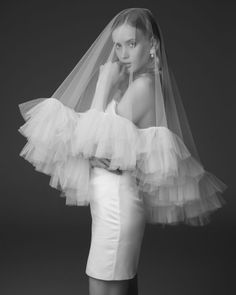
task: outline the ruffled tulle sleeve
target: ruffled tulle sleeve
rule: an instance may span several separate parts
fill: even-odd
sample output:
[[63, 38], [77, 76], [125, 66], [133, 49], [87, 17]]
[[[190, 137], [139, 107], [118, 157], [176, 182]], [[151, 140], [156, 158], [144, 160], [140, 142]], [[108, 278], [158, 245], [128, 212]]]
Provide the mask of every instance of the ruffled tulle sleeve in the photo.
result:
[[66, 198], [66, 205], [89, 205], [89, 175], [90, 167], [89, 160], [82, 157], [77, 153], [74, 153], [72, 146], [72, 139], [80, 114], [62, 104], [61, 102], [54, 98], [48, 98], [33, 100], [19, 105], [21, 113], [26, 121], [26, 123], [20, 127], [18, 131], [27, 138], [27, 143], [19, 154], [34, 166], [36, 170], [51, 176], [50, 183], [51, 186], [61, 191], [61, 196]]
[[109, 169], [114, 170], [116, 169], [129, 170], [135, 169], [137, 160], [135, 147], [138, 141], [137, 130], [133, 124], [128, 120], [119, 116], [115, 116], [111, 113], [90, 109], [85, 112], [79, 113], [66, 106], [58, 100], [52, 97], [45, 99], [38, 99], [26, 102], [19, 105], [21, 113], [26, 123], [19, 128], [19, 132], [27, 138], [27, 143], [22, 150], [20, 155], [33, 165], [37, 171], [44, 173], [50, 176], [50, 185], [55, 188], [61, 191], [61, 196], [66, 197], [66, 204], [82, 206], [90, 204], [90, 186], [91, 168], [89, 159], [92, 157], [110, 159], [110, 165]]
[[147, 216], [147, 222], [150, 223], [170, 224], [174, 225], [179, 223], [183, 223], [191, 225], [203, 225], [209, 223], [209, 216], [212, 212], [221, 207], [225, 202], [220, 194], [226, 189], [226, 185], [212, 174], [206, 171], [200, 163], [192, 156], [183, 142], [180, 138], [165, 127], [153, 127], [139, 130], [139, 143], [137, 146], [137, 158], [138, 158], [136, 170], [132, 173], [139, 181], [138, 183], [139, 189], [142, 194]]
[[85, 113], [82, 114], [75, 129], [72, 145], [74, 154], [79, 151], [85, 157], [106, 158], [110, 160], [110, 164], [109, 169], [131, 170], [136, 168], [137, 156], [136, 151], [136, 147], [138, 143], [138, 131], [134, 124], [127, 119], [120, 116], [116, 116], [110, 112], [110, 105], [107, 112], [99, 111], [95, 109], [91, 109]]

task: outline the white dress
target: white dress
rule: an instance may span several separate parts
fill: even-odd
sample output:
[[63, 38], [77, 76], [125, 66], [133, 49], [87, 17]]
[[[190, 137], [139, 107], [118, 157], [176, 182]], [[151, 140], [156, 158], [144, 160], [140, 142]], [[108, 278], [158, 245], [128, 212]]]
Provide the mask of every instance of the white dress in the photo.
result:
[[[93, 167], [90, 185], [91, 190], [90, 199], [90, 207], [92, 219], [92, 230], [91, 243], [86, 268], [86, 274], [97, 279], [108, 280], [125, 280], [133, 278], [137, 272], [141, 247], [146, 223], [145, 218], [145, 211], [143, 205], [143, 200], [139, 195], [135, 179], [126, 171], [119, 175], [102, 168]], [[108, 106], [106, 111], [114, 111], [114, 100]]]
[[[19, 128], [19, 132], [27, 138], [27, 142], [20, 154], [35, 167], [35, 169], [50, 176], [50, 186], [62, 191], [62, 197], [66, 197], [66, 204], [81, 206], [90, 205], [92, 220], [92, 239], [86, 269], [86, 274], [92, 277], [105, 280], [120, 280], [133, 278], [136, 274], [144, 231], [145, 223], [154, 223], [175, 225], [181, 222], [192, 225], [203, 225], [208, 222], [208, 215], [222, 206], [225, 202], [219, 193], [223, 192], [227, 186], [206, 170], [190, 153], [182, 140], [165, 126], [155, 126], [142, 129], [136, 127], [131, 121], [116, 114], [115, 100], [111, 101], [104, 112], [93, 108], [83, 113], [78, 113], [54, 98], [32, 101], [37, 104], [25, 114], [26, 123]], [[120, 175], [101, 168], [91, 168], [89, 158], [94, 156], [100, 158], [106, 158], [111, 160], [110, 165], [112, 169], [120, 168], [124, 172]]]

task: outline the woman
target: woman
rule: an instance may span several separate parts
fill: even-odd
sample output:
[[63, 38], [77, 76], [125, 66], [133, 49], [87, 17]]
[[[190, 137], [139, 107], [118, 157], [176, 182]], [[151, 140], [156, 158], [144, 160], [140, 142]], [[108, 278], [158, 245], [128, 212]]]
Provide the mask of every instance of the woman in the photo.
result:
[[29, 140], [20, 155], [33, 164], [36, 169], [51, 176], [50, 186], [61, 190], [67, 205], [90, 205], [92, 220], [92, 239], [85, 272], [89, 277], [90, 295], [111, 294], [137, 294], [137, 272], [141, 246], [146, 223], [154, 223], [174, 225], [182, 222], [191, 225], [205, 225], [208, 221], [208, 215], [222, 206], [224, 202], [219, 195], [226, 187], [221, 181], [204, 169], [200, 162], [172, 72], [168, 66], [163, 39], [160, 29], [149, 10], [140, 8], [132, 8], [122, 11], [113, 18], [66, 79], [49, 99], [38, 99], [20, 104], [20, 110], [27, 122], [18, 130]]
[[[136, 272], [138, 261], [145, 225], [145, 210], [136, 190], [130, 188], [135, 185], [129, 173], [118, 173], [118, 175], [112, 175], [115, 171], [106, 172], [103, 169], [109, 169], [109, 160], [103, 159], [92, 158], [90, 162], [93, 167], [98, 167], [102, 169], [96, 169], [94, 173], [94, 179], [98, 176], [98, 181], [95, 186], [95, 192], [96, 200], [91, 203], [91, 208], [92, 218], [95, 223], [92, 227], [98, 227], [99, 221], [95, 220], [100, 207], [108, 206], [109, 210], [107, 214], [111, 214], [111, 209], [115, 208], [114, 216], [112, 221], [105, 217], [106, 211], [101, 215], [104, 220], [99, 224], [100, 229], [96, 229], [93, 235], [94, 242], [92, 242], [86, 270], [86, 273], [91, 276], [89, 280], [91, 294], [125, 294], [129, 282]], [[118, 62], [108, 63], [101, 67], [99, 79], [107, 81], [101, 84], [107, 91], [104, 90], [108, 96], [112, 88], [122, 76], [127, 74], [131, 68], [136, 76], [131, 86], [128, 89], [126, 84], [117, 102], [116, 111], [120, 116], [127, 117], [127, 110], [134, 108], [133, 121], [138, 127], [143, 128], [149, 127], [151, 121], [153, 125], [155, 121], [155, 106], [152, 76], [146, 69], [150, 61], [152, 52], [157, 51], [158, 40], [149, 40], [142, 29], [136, 28], [130, 24], [125, 22], [127, 15], [123, 14], [114, 26], [112, 32], [112, 38], [115, 45], [115, 52]], [[106, 248], [103, 241], [106, 239], [117, 239], [116, 251], [106, 259], [108, 263], [116, 264], [114, 268], [106, 270], [106, 262], [96, 255], [101, 253], [101, 257], [108, 256], [109, 249], [111, 242], [108, 240]], [[121, 233], [119, 237], [114, 233], [115, 227], [112, 232], [110, 224], [116, 220]], [[102, 284], [101, 279], [104, 280], [106, 271], [108, 274], [108, 279], [121, 281], [119, 283], [113, 282]], [[99, 278], [98, 274], [93, 273], [97, 266], [99, 273], [103, 268], [99, 281], [92, 276]], [[111, 189], [117, 187], [117, 180], [120, 184], [119, 187], [123, 189], [117, 193]], [[103, 237], [101, 244], [96, 243], [97, 236]], [[108, 200], [105, 201], [104, 190], [107, 186], [107, 196]], [[121, 241], [125, 238], [125, 244], [129, 239], [129, 244], [123, 246]], [[103, 190], [103, 193], [98, 194], [100, 186]], [[115, 261], [112, 255], [118, 255]], [[136, 288], [137, 290], [137, 277], [135, 277]], [[114, 195], [114, 201], [110, 200]], [[127, 294], [131, 294], [131, 289]], [[119, 205], [116, 204], [119, 199]], [[100, 293], [96, 293], [100, 289]], [[102, 202], [99, 200], [103, 198]]]

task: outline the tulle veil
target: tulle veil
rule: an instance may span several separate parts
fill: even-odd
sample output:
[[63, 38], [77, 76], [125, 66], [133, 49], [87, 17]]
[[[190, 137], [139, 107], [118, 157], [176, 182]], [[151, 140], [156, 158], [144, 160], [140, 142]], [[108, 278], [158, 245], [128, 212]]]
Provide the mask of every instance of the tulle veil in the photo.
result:
[[[220, 194], [226, 189], [226, 185], [203, 167], [191, 131], [183, 104], [172, 69], [169, 65], [163, 35], [159, 25], [151, 11], [144, 8], [128, 8], [117, 14], [107, 25], [67, 77], [49, 98], [38, 98], [19, 104], [19, 109], [26, 122], [18, 131], [29, 140], [20, 155], [33, 164], [36, 170], [51, 175], [50, 185], [55, 188], [61, 190], [61, 196], [66, 197], [66, 204], [71, 205], [84, 206], [89, 204], [90, 157], [104, 157], [110, 160], [110, 169], [128, 170], [137, 180], [139, 190], [143, 197], [148, 223], [177, 224], [181, 222], [191, 225], [203, 225], [209, 222], [209, 215], [225, 203]], [[107, 98], [95, 95], [100, 70], [100, 66], [108, 62], [118, 62], [112, 36], [112, 32], [122, 24], [128, 24], [140, 30], [149, 38], [153, 38], [159, 42], [159, 46], [153, 52], [148, 63], [138, 71], [131, 71], [125, 76], [125, 80], [114, 86], [112, 94]], [[123, 118], [117, 114], [113, 116], [104, 112], [114, 100], [120, 100], [124, 89], [128, 89], [135, 80], [145, 74], [151, 75], [153, 83], [155, 102], [155, 123], [143, 129], [138, 128], [132, 121], [132, 116], [135, 110], [131, 109], [127, 118]]]

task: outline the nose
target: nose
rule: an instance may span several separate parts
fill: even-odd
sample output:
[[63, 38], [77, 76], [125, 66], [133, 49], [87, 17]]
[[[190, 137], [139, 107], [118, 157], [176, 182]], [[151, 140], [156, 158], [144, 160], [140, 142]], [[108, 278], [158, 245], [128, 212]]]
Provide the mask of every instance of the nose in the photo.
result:
[[122, 59], [128, 58], [129, 57], [128, 52], [128, 50], [124, 47], [123, 47], [121, 55]]

